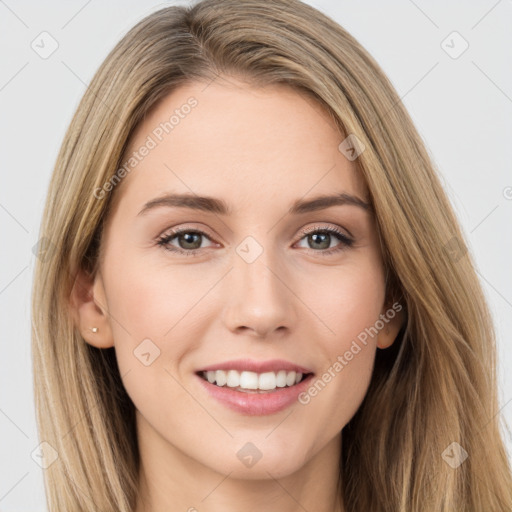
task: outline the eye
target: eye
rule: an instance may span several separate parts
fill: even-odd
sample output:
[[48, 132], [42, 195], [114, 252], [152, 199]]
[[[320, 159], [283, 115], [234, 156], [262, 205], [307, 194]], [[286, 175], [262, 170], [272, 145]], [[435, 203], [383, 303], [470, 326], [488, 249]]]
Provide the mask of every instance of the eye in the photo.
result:
[[[303, 236], [300, 241], [305, 240], [308, 244], [312, 244], [313, 248], [311, 250], [315, 253], [321, 254], [323, 256], [328, 256], [334, 253], [337, 253], [353, 245], [354, 241], [337, 228], [333, 227], [323, 227], [315, 226], [304, 231], [303, 232]], [[336, 247], [331, 247], [331, 243], [335, 237], [340, 243]]]
[[[202, 252], [197, 249], [201, 249], [201, 238], [204, 237], [211, 240], [207, 234], [199, 230], [195, 230], [188, 228], [180, 228], [167, 233], [158, 239], [157, 244], [172, 252], [188, 256], [195, 256]], [[175, 239], [176, 239], [180, 247], [176, 247], [170, 244]]]

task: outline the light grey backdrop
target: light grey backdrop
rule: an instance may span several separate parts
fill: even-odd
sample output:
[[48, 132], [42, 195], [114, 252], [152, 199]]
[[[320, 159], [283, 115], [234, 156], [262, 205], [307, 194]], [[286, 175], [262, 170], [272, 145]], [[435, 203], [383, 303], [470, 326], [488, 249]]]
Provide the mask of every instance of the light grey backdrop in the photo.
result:
[[[410, 112], [435, 162], [439, 165], [447, 192], [454, 205], [476, 260], [479, 274], [494, 315], [498, 335], [500, 403], [509, 426], [512, 422], [512, 347], [510, 334], [512, 326], [512, 174], [511, 170], [512, 154], [512, 2], [508, 0], [451, 1], [397, 0], [382, 2], [375, 0], [354, 1], [318, 0], [308, 2], [334, 18], [360, 41], [384, 68]], [[34, 256], [31, 250], [38, 240], [38, 230], [47, 186], [62, 138], [87, 84], [106, 55], [129, 28], [151, 12], [169, 4], [128, 0], [104, 2], [85, 0], [37, 2], [0, 0], [0, 34], [1, 40], [0, 99], [1, 180], [0, 195], [1, 256], [0, 279], [1, 350], [0, 361], [0, 512], [44, 511], [43, 470], [35, 463], [39, 441], [35, 424], [30, 353], [30, 296]], [[512, 455], [512, 441], [507, 433], [507, 448]]]

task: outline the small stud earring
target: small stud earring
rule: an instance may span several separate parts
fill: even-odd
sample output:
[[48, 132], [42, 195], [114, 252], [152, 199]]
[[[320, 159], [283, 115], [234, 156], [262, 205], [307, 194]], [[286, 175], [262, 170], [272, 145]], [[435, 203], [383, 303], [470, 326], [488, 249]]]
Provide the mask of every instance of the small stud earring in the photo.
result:
[[93, 327], [89, 329], [94, 333], [95, 333], [99, 330], [98, 329], [97, 327]]

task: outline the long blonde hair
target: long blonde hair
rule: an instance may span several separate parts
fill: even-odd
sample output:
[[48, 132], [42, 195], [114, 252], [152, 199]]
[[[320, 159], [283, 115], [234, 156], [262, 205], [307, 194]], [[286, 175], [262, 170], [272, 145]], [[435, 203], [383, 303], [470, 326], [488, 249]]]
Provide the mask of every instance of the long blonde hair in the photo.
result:
[[[407, 321], [392, 347], [377, 353], [372, 381], [361, 407], [343, 430], [339, 494], [347, 512], [494, 512], [512, 509], [512, 477], [500, 429], [498, 409], [495, 340], [491, 318], [462, 233], [422, 141], [395, 90], [372, 57], [342, 27], [312, 7], [295, 0], [207, 0], [188, 7], [168, 6], [143, 19], [115, 46], [92, 79], [65, 136], [52, 177], [41, 227], [46, 249], [36, 264], [32, 308], [32, 346], [35, 396], [40, 439], [55, 448], [59, 458], [44, 471], [47, 500], [50, 512], [134, 511], [137, 498], [139, 462], [133, 405], [123, 386], [113, 348], [101, 350], [86, 344], [72, 321], [68, 304], [77, 269], [96, 272], [103, 223], [111, 208], [113, 191], [98, 199], [95, 191], [109, 181], [119, 168], [128, 143], [139, 122], [152, 106], [182, 83], [213, 80], [218, 75], [241, 77], [257, 87], [281, 82], [313, 96], [332, 117], [340, 131], [340, 140], [353, 133], [366, 147], [356, 162], [369, 190], [388, 274], [388, 295], [403, 297]], [[446, 462], [460, 447], [469, 455], [457, 468]]]

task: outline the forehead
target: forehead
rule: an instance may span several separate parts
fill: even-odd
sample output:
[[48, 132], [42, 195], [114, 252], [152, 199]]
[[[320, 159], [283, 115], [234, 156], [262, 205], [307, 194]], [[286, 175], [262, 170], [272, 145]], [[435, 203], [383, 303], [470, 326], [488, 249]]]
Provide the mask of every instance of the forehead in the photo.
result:
[[251, 201], [289, 204], [300, 197], [332, 192], [347, 192], [366, 200], [366, 187], [354, 163], [346, 159], [337, 148], [343, 139], [334, 121], [318, 102], [290, 87], [282, 84], [257, 88], [231, 78], [227, 80], [219, 78], [210, 83], [193, 82], [179, 87], [155, 105], [136, 129], [123, 159], [125, 163], [138, 152], [137, 162], [118, 187], [116, 193], [125, 199], [139, 204], [162, 192], [185, 192], [224, 198], [236, 209]]

